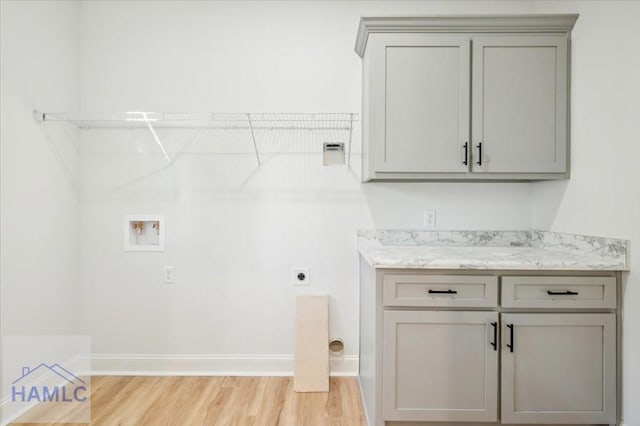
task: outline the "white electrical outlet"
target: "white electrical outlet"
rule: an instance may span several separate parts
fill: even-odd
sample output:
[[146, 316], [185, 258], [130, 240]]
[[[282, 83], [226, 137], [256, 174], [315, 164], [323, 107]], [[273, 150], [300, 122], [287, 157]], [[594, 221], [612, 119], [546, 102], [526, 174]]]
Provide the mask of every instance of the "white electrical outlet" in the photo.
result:
[[424, 221], [423, 226], [426, 228], [435, 228], [436, 224], [436, 211], [434, 210], [426, 210], [423, 212], [424, 216]]
[[175, 283], [175, 279], [174, 266], [165, 266], [164, 269], [164, 283], [168, 284], [172, 284]]
[[293, 285], [309, 285], [310, 281], [309, 268], [307, 267], [293, 267], [291, 270], [291, 280]]

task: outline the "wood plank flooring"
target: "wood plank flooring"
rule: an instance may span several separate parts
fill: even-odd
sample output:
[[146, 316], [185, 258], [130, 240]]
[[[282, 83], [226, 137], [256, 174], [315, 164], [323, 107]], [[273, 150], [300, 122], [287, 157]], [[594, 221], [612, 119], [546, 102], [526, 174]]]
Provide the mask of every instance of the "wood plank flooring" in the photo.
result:
[[[137, 376], [95, 376], [91, 382], [92, 426], [218, 426], [365, 426], [361, 407], [359, 390], [356, 379], [350, 377], [330, 378], [330, 393], [293, 393], [293, 379], [289, 377], [159, 377]], [[28, 413], [12, 425], [39, 425], [29, 423], [20, 423], [28, 420]]]

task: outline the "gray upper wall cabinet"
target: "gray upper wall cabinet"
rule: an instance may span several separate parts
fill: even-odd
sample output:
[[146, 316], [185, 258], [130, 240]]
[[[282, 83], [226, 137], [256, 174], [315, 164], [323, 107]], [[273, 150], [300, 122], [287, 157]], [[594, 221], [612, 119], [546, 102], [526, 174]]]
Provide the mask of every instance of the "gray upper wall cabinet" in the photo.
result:
[[569, 51], [570, 33], [578, 15], [528, 15], [524, 16], [475, 16], [396, 18], [361, 18], [355, 50], [363, 59], [363, 180], [535, 180], [568, 178], [569, 169], [568, 107], [569, 89]]

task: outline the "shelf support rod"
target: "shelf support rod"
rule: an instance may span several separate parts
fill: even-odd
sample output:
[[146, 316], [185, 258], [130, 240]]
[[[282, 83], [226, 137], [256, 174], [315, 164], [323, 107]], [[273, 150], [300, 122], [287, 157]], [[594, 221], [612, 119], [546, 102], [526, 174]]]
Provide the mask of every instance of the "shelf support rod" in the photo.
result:
[[350, 168], [351, 166], [351, 159], [352, 143], [353, 123], [354, 117], [354, 113], [350, 113], [349, 116], [350, 116], [349, 125], [349, 139], [348, 137], [349, 144], [348, 151], [347, 164]]
[[142, 112], [143, 117], [145, 122], [155, 141], [161, 150], [169, 165], [170, 166], [173, 164], [161, 141], [154, 128], [151, 123], [151, 121], [148, 117], [146, 112]]
[[255, 153], [258, 166], [261, 166], [261, 163], [257, 147], [254, 129], [253, 124], [251, 118], [251, 113], [246, 113], [249, 124], [249, 127], [251, 135]]

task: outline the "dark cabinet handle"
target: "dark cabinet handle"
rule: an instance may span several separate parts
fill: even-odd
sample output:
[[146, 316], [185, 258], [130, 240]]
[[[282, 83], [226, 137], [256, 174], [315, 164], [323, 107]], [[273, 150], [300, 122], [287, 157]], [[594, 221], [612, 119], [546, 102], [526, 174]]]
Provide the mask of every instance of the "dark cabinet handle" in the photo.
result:
[[478, 159], [476, 163], [476, 164], [481, 166], [482, 164], [482, 142], [479, 142], [476, 147], [478, 150]]
[[498, 326], [497, 328], [498, 323], [496, 322], [492, 322], [491, 325], [493, 328], [493, 342], [490, 343], [491, 345], [494, 349], [494, 351], [497, 351], [497, 340]]
[[429, 289], [428, 292], [430, 294], [456, 294], [459, 293], [455, 290], [450, 289], [448, 290], [435, 290]]
[[568, 290], [564, 291], [557, 291], [547, 290], [547, 294], [550, 295], [577, 295], [580, 293], [572, 291]]
[[512, 324], [507, 324], [507, 328], [509, 328], [510, 339], [510, 343], [506, 345], [510, 350], [511, 353], [515, 352], [514, 351], [514, 325]]
[[468, 159], [469, 149], [468, 142], [465, 142], [463, 146], [464, 150], [464, 156], [463, 165], [468, 165]]

